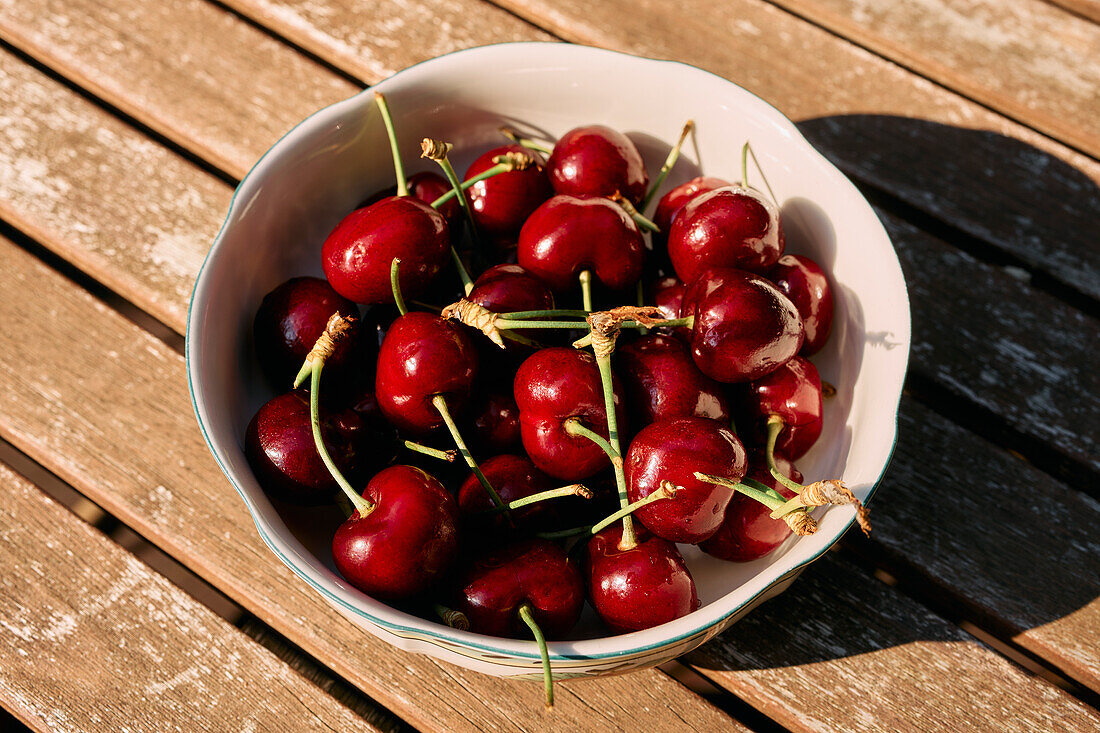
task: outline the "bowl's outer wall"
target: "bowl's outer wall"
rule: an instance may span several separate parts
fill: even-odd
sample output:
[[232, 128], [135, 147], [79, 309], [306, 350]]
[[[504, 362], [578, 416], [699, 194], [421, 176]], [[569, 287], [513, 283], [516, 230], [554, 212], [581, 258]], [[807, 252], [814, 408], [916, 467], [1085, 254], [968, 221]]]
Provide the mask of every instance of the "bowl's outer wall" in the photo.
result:
[[[805, 475], [822, 478], [842, 475], [860, 498], [867, 500], [889, 461], [896, 435], [896, 415], [909, 349], [909, 310], [900, 266], [882, 225], [855, 187], [802, 138], [792, 123], [755, 96], [728, 81], [689, 66], [565, 44], [524, 43], [470, 49], [411, 67], [374, 87], [388, 96], [407, 166], [411, 167], [423, 136], [453, 141], [458, 171], [486, 149], [502, 143], [496, 128], [506, 123], [551, 139], [579, 124], [605, 123], [635, 138], [654, 174], [687, 116], [696, 120], [696, 133], [665, 186], [670, 187], [701, 173], [740, 180], [740, 145], [748, 138], [782, 210], [789, 251], [812, 255], [832, 274], [838, 299], [834, 335], [815, 361], [824, 378], [838, 387], [838, 397], [829, 402], [821, 441], [799, 464]], [[320, 274], [320, 245], [334, 225], [368, 195], [393, 183], [393, 172], [384, 130], [369, 91], [314, 114], [277, 143], [244, 179], [198, 279], [188, 323], [188, 376], [199, 424], [219, 464], [245, 500], [267, 545], [295, 572], [356, 623], [399, 646], [493, 674], [531, 674], [539, 658], [531, 643], [460, 632], [392, 609], [352, 589], [333, 571], [325, 537], [294, 532], [258, 486], [243, 454], [242, 437], [250, 416], [270, 395], [252, 355], [251, 321], [262, 295], [293, 275]], [[790, 583], [796, 570], [823, 553], [851, 523], [855, 512], [845, 507], [822, 512], [818, 534], [788, 543], [764, 559], [744, 564], [724, 563], [685, 547], [704, 605], [698, 612], [659, 627], [629, 635], [551, 643], [555, 672], [565, 676], [608, 673], [657, 664], [690, 650]]]

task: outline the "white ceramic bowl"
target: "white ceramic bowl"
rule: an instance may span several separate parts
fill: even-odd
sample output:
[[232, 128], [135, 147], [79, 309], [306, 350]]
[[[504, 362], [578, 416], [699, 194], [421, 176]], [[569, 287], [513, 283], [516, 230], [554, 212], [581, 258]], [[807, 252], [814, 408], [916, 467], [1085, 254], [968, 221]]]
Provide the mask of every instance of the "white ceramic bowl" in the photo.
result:
[[[749, 138], [781, 205], [789, 251], [810, 254], [833, 275], [837, 300], [835, 328], [827, 347], [814, 359], [823, 377], [838, 387], [838, 396], [827, 403], [824, 431], [816, 447], [798, 463], [808, 478], [843, 477], [865, 503], [885, 470], [895, 442], [897, 409], [909, 350], [910, 324], [906, 291], [898, 261], [880, 221], [855, 187], [802, 137], [792, 123], [771, 106], [729, 81], [689, 66], [565, 44], [521, 43], [475, 48], [428, 61], [398, 73], [374, 87], [387, 95], [410, 174], [424, 135], [455, 143], [454, 163], [460, 172], [482, 151], [503, 142], [496, 129], [504, 122], [543, 133], [551, 139], [580, 124], [601, 123], [628, 133], [639, 145], [653, 176], [686, 118], [696, 120], [697, 132], [665, 188], [702, 173], [740, 180], [740, 144]], [[251, 322], [263, 295], [291, 276], [320, 273], [320, 245], [333, 226], [364, 197], [393, 183], [393, 173], [384, 128], [367, 92], [317, 112], [297, 126], [264, 155], [239, 186], [224, 224], [198, 276], [188, 321], [187, 364], [194, 409], [212, 453], [250, 510], [262, 539], [283, 562], [354, 623], [400, 647], [495, 675], [539, 675], [539, 656], [534, 643], [461, 632], [391, 608], [355, 590], [335, 572], [328, 547], [339, 518], [334, 509], [304, 510], [273, 506], [256, 482], [243, 453], [243, 434], [254, 411], [271, 396], [252, 355]], [[784, 590], [802, 568], [826, 551], [854, 521], [852, 508], [817, 510], [821, 528], [814, 536], [790, 540], [764, 559], [744, 564], [727, 563], [683, 547], [699, 589], [703, 607], [688, 616], [642, 632], [604, 637], [588, 611], [573, 639], [550, 643], [553, 668], [558, 677], [604, 674], [660, 664], [705, 642], [764, 600]]]

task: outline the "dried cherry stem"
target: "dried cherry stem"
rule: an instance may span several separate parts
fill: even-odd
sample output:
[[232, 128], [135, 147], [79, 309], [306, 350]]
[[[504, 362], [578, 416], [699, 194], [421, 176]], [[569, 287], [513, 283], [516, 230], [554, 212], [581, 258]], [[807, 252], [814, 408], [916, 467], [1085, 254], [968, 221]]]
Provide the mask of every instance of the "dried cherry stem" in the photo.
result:
[[443, 395], [437, 394], [432, 397], [432, 404], [440, 414], [452, 437], [458, 450], [483, 487], [487, 492], [495, 505], [512, 521], [510, 511], [482, 471], [461, 436], [460, 432], [451, 415]]
[[656, 233], [661, 233], [659, 227], [652, 221], [639, 212], [637, 208], [627, 199], [621, 195], [622, 194], [617, 192], [610, 197], [622, 207], [640, 229]]
[[[727, 478], [695, 472], [694, 477], [699, 480], [730, 488], [755, 500], [774, 510], [783, 505], [783, 500], [780, 496], [763, 485], [750, 479], [739, 482]], [[800, 510], [780, 517], [791, 529], [794, 533], [803, 536], [812, 534], [817, 531], [817, 523], [806, 511]]]
[[[512, 510], [550, 499], [574, 496], [578, 496], [588, 500], [593, 498], [592, 492], [581, 484], [574, 484], [568, 486], [544, 491], [515, 500], [507, 504], [507, 509]], [[496, 507], [480, 513], [490, 514], [502, 512], [503, 507]]]
[[530, 629], [540, 652], [542, 660], [546, 707], [551, 709], [554, 704], [553, 679], [546, 640], [540, 627], [534, 619], [532, 606], [528, 603], [523, 603], [518, 610], [518, 614], [523, 621]]
[[394, 258], [391, 262], [390, 277], [391, 289], [396, 306], [399, 312], [402, 316], [409, 312], [404, 300], [399, 281], [399, 276], [400, 258]]
[[394, 165], [397, 182], [397, 196], [405, 196], [409, 194], [407, 182], [398, 146], [393, 120], [384, 95], [379, 92], [375, 92], [373, 97], [380, 112], [386, 129]]
[[437, 449], [407, 440], [403, 440], [404, 447], [412, 451], [441, 460], [452, 463], [456, 460], [458, 454], [456, 449], [444, 450]]
[[822, 388], [822, 397], [825, 399], [829, 399], [835, 397], [837, 393], [837, 389], [836, 386], [829, 382], [822, 380], [821, 384]]
[[[494, 166], [461, 182], [460, 187], [464, 192], [477, 183], [505, 172], [523, 170], [537, 163], [530, 157], [518, 152], [510, 152], [510, 153], [493, 157]], [[457, 196], [457, 191], [453, 188], [449, 191], [443, 194], [431, 203], [432, 208], [437, 209], [443, 204]]]
[[582, 307], [586, 314], [593, 310], [592, 299], [592, 272], [586, 268], [577, 276], [581, 287], [582, 299]]
[[457, 630], [468, 631], [470, 628], [470, 623], [468, 617], [460, 611], [455, 610], [441, 604], [437, 603], [433, 605], [433, 610], [446, 625]]
[[553, 150], [529, 138], [520, 136], [517, 132], [506, 126], [502, 126], [497, 129], [500, 133], [513, 142], [531, 150], [547, 155], [553, 154]]
[[325, 359], [321, 358], [314, 361], [311, 368], [310, 403], [310, 420], [315, 446], [323, 462], [361, 518], [369, 515], [375, 509], [375, 504], [355, 491], [332, 459], [323, 440], [320, 423], [320, 416], [319, 397], [322, 371]]
[[[453, 146], [449, 143], [428, 138], [424, 138], [421, 144], [422, 156], [434, 160], [440, 166], [456, 195], [462, 192], [462, 186], [448, 158], [448, 154]], [[480, 246], [480, 240], [478, 230], [468, 200], [464, 194], [458, 197], [473, 239], [475, 248]], [[472, 278], [454, 247], [451, 246], [451, 255], [464, 286], [464, 291], [467, 295], [472, 291], [474, 284]]]
[[677, 141], [670, 151], [651, 187], [644, 198], [641, 207], [642, 212], [646, 210], [677, 161], [683, 144], [688, 136], [694, 129], [694, 121], [689, 119], [685, 123]]

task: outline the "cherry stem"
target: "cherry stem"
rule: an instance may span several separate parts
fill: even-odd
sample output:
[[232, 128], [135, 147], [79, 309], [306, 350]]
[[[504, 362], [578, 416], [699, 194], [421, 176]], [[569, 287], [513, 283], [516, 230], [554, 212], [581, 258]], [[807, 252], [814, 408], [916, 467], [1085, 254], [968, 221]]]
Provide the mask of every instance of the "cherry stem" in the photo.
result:
[[534, 619], [532, 606], [528, 603], [523, 603], [518, 610], [518, 615], [530, 629], [538, 646], [542, 660], [546, 705], [548, 709], [553, 707], [554, 702], [553, 685], [553, 679], [546, 640], [541, 629]]
[[[625, 508], [629, 503], [625, 478], [614, 400], [610, 354], [599, 353], [600, 349], [594, 349], [601, 378], [609, 438], [610, 443], [615, 453], [611, 460], [614, 470], [621, 506]], [[622, 518], [623, 528], [619, 549], [624, 550], [632, 549], [637, 544], [631, 515], [628, 514]]]
[[320, 410], [319, 399], [322, 369], [324, 365], [324, 359], [316, 359], [312, 364], [312, 372], [310, 390], [310, 420], [315, 446], [323, 462], [344, 493], [355, 508], [361, 518], [369, 515], [376, 506], [370, 501], [356, 492], [333, 461], [323, 440], [320, 422]]
[[[514, 170], [513, 166], [507, 163], [500, 163], [470, 178], [463, 181], [459, 184], [459, 188], [463, 191], [467, 190], [475, 184], [486, 179], [502, 173]], [[457, 196], [457, 193], [452, 183], [452, 189], [439, 197], [430, 204], [431, 207], [437, 209], [444, 204]]]
[[684, 125], [677, 141], [670, 151], [651, 187], [644, 198], [641, 207], [642, 212], [646, 210], [677, 161], [683, 144], [694, 128], [694, 121], [689, 119]]
[[442, 394], [437, 394], [432, 397], [432, 404], [439, 412], [450, 433], [460, 453], [483, 487], [489, 494], [494, 504], [512, 521], [508, 508], [482, 471], [465, 444], [447, 406], [445, 398]]
[[[575, 484], [569, 486], [548, 490], [517, 499], [507, 504], [507, 509], [512, 510], [550, 499], [573, 496], [579, 496], [585, 499], [593, 499], [593, 493], [581, 484]], [[481, 513], [498, 513], [502, 511], [503, 507], [496, 507]]]
[[695, 472], [694, 477], [700, 481], [728, 487], [755, 500], [773, 510], [777, 509], [787, 501], [764, 485], [751, 479], [745, 479], [740, 482], [718, 476]]
[[[625, 520], [638, 509], [657, 501], [672, 498], [676, 492], [676, 487], [668, 481], [662, 481], [657, 491], [632, 503], [628, 504], [619, 510], [592, 526], [589, 531], [592, 535], [596, 534], [620, 519]], [[631, 549], [625, 547], [619, 549]]]
[[525, 148], [547, 155], [551, 155], [553, 150], [529, 138], [523, 137], [510, 128], [503, 126], [498, 129], [500, 133], [515, 143], [520, 145]]
[[613, 198], [626, 212], [640, 229], [656, 233], [661, 233], [659, 227], [652, 221], [646, 217], [627, 199], [620, 194]]
[[597, 445], [606, 453], [609, 458], [613, 460], [616, 456], [616, 452], [609, 441], [590, 429], [581, 422], [579, 418], [573, 417], [566, 420], [563, 424], [566, 433], [573, 436], [585, 437]]
[[748, 156], [750, 148], [749, 142], [746, 140], [742, 148], [741, 160], [742, 176], [741, 186], [745, 188], [749, 188], [748, 179]]
[[579, 274], [578, 279], [580, 283], [582, 295], [582, 307], [586, 314], [593, 310], [592, 299], [592, 275], [591, 271], [586, 269]]
[[463, 287], [465, 295], [469, 295], [473, 291], [474, 283], [468, 271], [455, 248], [452, 245], [450, 249], [451, 256], [460, 277], [463, 283]]
[[770, 184], [756, 155], [749, 142], [746, 141], [745, 146], [757, 169], [773, 202], [778, 205], [778, 200]]
[[470, 630], [470, 623], [468, 617], [460, 611], [455, 610], [441, 604], [435, 603], [432, 608], [442, 621], [449, 627], [464, 631]]
[[384, 95], [379, 92], [374, 92], [374, 99], [381, 114], [387, 133], [392, 154], [397, 182], [397, 196], [408, 196], [408, 185], [400, 155], [393, 120]]
[[499, 318], [510, 320], [522, 320], [548, 317], [577, 318], [587, 318], [588, 311], [581, 310], [551, 309], [549, 310], [540, 310], [522, 311], [503, 313], [499, 315]]
[[457, 451], [453, 449], [449, 450], [441, 450], [407, 440], [403, 440], [404, 447], [412, 451], [448, 462], [453, 463], [457, 457]]
[[785, 425], [783, 418], [773, 413], [767, 420], [767, 438], [765, 454], [770, 474], [781, 484], [792, 491], [799, 492], [803, 489], [803, 485], [793, 481], [780, 471], [775, 460], [775, 448], [778, 436]]
[[408, 309], [405, 303], [402, 293], [399, 281], [399, 274], [400, 258], [394, 258], [391, 262], [390, 275], [391, 289], [396, 306], [402, 316], [408, 313]]

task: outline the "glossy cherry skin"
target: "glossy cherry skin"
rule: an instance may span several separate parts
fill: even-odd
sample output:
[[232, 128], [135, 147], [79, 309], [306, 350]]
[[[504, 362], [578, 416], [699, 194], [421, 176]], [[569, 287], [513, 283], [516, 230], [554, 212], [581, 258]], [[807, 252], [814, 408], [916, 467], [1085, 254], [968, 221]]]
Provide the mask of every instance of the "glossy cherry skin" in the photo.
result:
[[[771, 510], [761, 503], [738, 492], [727, 506], [722, 525], [714, 535], [700, 545], [702, 550], [716, 557], [730, 561], [747, 562], [764, 556], [773, 550], [791, 534], [791, 530], [783, 520], [770, 518]], [[774, 489], [786, 498], [793, 498], [795, 493], [778, 483], [766, 468], [766, 463], [762, 453], [753, 455], [748, 476]], [[776, 461], [778, 469], [794, 481], [801, 484], [803, 477], [790, 461], [777, 454]]]
[[[553, 482], [527, 458], [509, 454], [495, 455], [480, 463], [481, 470], [506, 504], [519, 499], [554, 488]], [[497, 537], [512, 533], [516, 529], [510, 526], [503, 513], [483, 514], [495, 506], [492, 499], [472, 472], [461, 486], [458, 495], [458, 502], [461, 516], [470, 536]], [[542, 528], [553, 518], [555, 500], [548, 500], [512, 510], [511, 514], [516, 527], [521, 529]]]
[[474, 632], [501, 637], [530, 638], [531, 631], [518, 615], [519, 607], [529, 603], [535, 621], [547, 637], [554, 638], [568, 633], [577, 623], [584, 603], [584, 589], [580, 572], [558, 545], [544, 539], [530, 539], [494, 551], [474, 561], [463, 573], [457, 608], [466, 615]]
[[648, 182], [648, 176], [643, 159], [633, 142], [626, 135], [602, 125], [592, 125], [575, 128], [564, 134], [555, 145], [545, 169], [555, 193], [577, 196], [585, 195], [607, 197], [619, 193], [637, 205], [644, 198]]
[[653, 221], [661, 231], [667, 235], [676, 216], [686, 204], [701, 194], [720, 188], [731, 186], [730, 182], [715, 177], [699, 176], [688, 181], [668, 191], [659, 201], [654, 213]]
[[[253, 330], [256, 353], [262, 369], [273, 385], [280, 389], [289, 388], [295, 376], [332, 315], [337, 312], [346, 317], [358, 317], [359, 313], [356, 304], [340, 295], [323, 279], [311, 277], [297, 277], [284, 282], [265, 296], [255, 316]], [[338, 369], [347, 358], [350, 344], [346, 339], [326, 363], [330, 368]]]
[[[452, 190], [450, 182], [440, 174], [430, 171], [416, 173], [409, 177], [407, 183], [409, 194], [415, 198], [429, 205], [437, 199]], [[437, 209], [445, 218], [454, 235], [456, 227], [460, 230], [463, 215], [459, 201], [456, 196], [444, 203]]]
[[766, 419], [773, 414], [778, 415], [784, 419], [784, 426], [777, 438], [776, 451], [793, 459], [800, 458], [810, 449], [820, 436], [823, 424], [823, 402], [820, 376], [815, 366], [806, 359], [796, 356], [779, 368], [767, 375], [749, 383], [746, 390], [745, 405], [753, 423], [753, 429], [761, 436], [766, 435]]
[[478, 394], [470, 408], [469, 413], [473, 427], [470, 439], [481, 449], [490, 454], [506, 452], [520, 447], [521, 443], [519, 412], [511, 389], [504, 390], [493, 388], [487, 388]]
[[333, 557], [338, 570], [349, 583], [370, 596], [381, 599], [399, 599], [422, 593], [434, 584], [450, 566], [458, 550], [458, 513], [455, 501], [438, 480], [423, 470], [409, 466], [399, 465], [386, 468], [373, 477], [362, 494], [376, 506], [365, 518], [356, 512], [337, 529], [332, 544]]
[[552, 309], [554, 305], [553, 294], [542, 280], [518, 264], [498, 264], [488, 269], [477, 278], [467, 299], [497, 313]]
[[669, 231], [668, 252], [677, 276], [686, 283], [690, 283], [707, 267], [728, 267], [762, 273], [774, 266], [784, 251], [785, 241], [776, 206], [751, 189], [729, 186], [704, 193], [695, 197], [681, 209]]
[[379, 352], [375, 385], [375, 394], [381, 411], [390, 422], [401, 430], [416, 434], [427, 433], [443, 425], [444, 421], [432, 401], [434, 395], [442, 394], [452, 415], [458, 414], [469, 398], [478, 367], [477, 350], [466, 331], [461, 327], [430, 313], [410, 312], [394, 321], [387, 332]]
[[587, 544], [586, 573], [588, 597], [598, 615], [614, 633], [626, 633], [646, 629], [677, 619], [699, 608], [700, 604], [694, 580], [675, 544], [649, 534], [644, 528], [635, 523], [638, 545], [628, 550], [619, 549], [622, 533], [622, 523], [617, 522], [591, 538]]
[[691, 337], [692, 356], [701, 371], [712, 378], [725, 383], [745, 382], [762, 377], [784, 364], [798, 353], [804, 338], [802, 324], [795, 307], [777, 288], [762, 277], [743, 271], [726, 268], [709, 268], [687, 287], [681, 307], [681, 316], [695, 316]]
[[826, 343], [831, 332], [834, 313], [834, 302], [831, 285], [825, 271], [815, 262], [807, 257], [787, 254], [781, 257], [775, 266], [768, 272], [768, 278], [795, 305], [803, 322], [805, 337], [801, 353], [808, 356], [818, 352]]
[[721, 525], [726, 507], [735, 492], [730, 488], [696, 479], [692, 473], [696, 471], [738, 481], [744, 476], [747, 467], [745, 450], [738, 438], [727, 428], [712, 420], [689, 417], [656, 422], [641, 430], [632, 442], [625, 459], [625, 467], [628, 495], [632, 503], [657, 491], [663, 479], [680, 487], [674, 498], [657, 501], [636, 510], [634, 514], [654, 534], [670, 541], [697, 544], [715, 533]]
[[694, 417], [707, 418], [728, 424], [730, 419], [730, 406], [723, 386], [701, 373], [692, 359], [687, 345], [677, 338], [658, 334], [650, 334], [618, 347], [614, 356], [617, 373], [624, 387], [633, 427], [639, 429], [659, 420], [681, 417]]
[[619, 205], [606, 198], [556, 195], [541, 206], [529, 217], [521, 230], [517, 246], [518, 263], [545, 282], [557, 293], [575, 286], [577, 276], [582, 270], [590, 269], [598, 280], [609, 288], [617, 290], [633, 286], [641, 276], [645, 255], [644, 239], [633, 221]]
[[[312, 505], [330, 502], [338, 487], [316, 450], [310, 419], [309, 394], [304, 390], [294, 390], [271, 399], [259, 409], [246, 429], [245, 442], [246, 456], [262, 488], [272, 496], [294, 503]], [[322, 436], [333, 459], [343, 472], [354, 474], [359, 463], [363, 433], [362, 423], [354, 413], [344, 412], [334, 414], [322, 407], [321, 412]]]
[[[525, 169], [501, 173], [472, 185], [466, 192], [479, 232], [494, 240], [507, 240], [516, 238], [527, 217], [554, 193], [541, 162]], [[537, 154], [517, 144], [510, 144], [490, 150], [475, 160], [466, 171], [465, 178], [468, 179], [495, 166], [492, 158], [509, 153], [520, 153], [539, 159]]]
[[390, 282], [391, 263], [394, 258], [401, 258], [399, 281], [405, 298], [413, 298], [424, 292], [431, 281], [450, 260], [450, 230], [443, 215], [413, 196], [386, 198], [365, 208], [355, 210], [341, 221], [325, 240], [322, 251], [324, 273], [333, 288], [342, 296], [358, 303], [378, 304], [392, 302], [393, 298]]
[[[576, 417], [589, 429], [607, 439], [607, 422], [600, 376], [595, 358], [589, 353], [570, 348], [553, 347], [539, 350], [523, 362], [514, 378], [514, 394], [520, 415], [521, 435], [524, 448], [537, 467], [551, 476], [566, 481], [579, 481], [610, 465], [606, 453], [588, 438], [566, 434], [564, 424], [569, 418]], [[613, 392], [620, 431], [624, 426], [622, 391], [617, 379], [613, 377]]]

